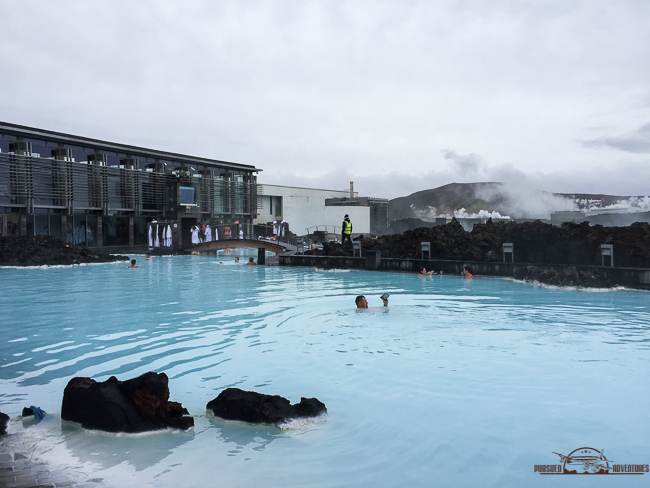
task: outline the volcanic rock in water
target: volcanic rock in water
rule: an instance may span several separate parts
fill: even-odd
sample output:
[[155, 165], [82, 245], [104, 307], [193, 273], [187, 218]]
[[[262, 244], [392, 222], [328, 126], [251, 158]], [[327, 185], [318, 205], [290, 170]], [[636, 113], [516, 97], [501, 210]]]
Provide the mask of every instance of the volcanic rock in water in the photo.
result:
[[104, 254], [98, 254], [86, 248], [77, 248], [53, 236], [47, 235], [41, 235], [32, 237], [26, 237], [0, 236], [0, 265], [13, 266], [71, 265], [85, 263], [101, 263], [128, 260], [127, 256]]
[[596, 268], [589, 270], [579, 271], [575, 266], [571, 266], [561, 271], [557, 271], [553, 266], [539, 266], [529, 265], [516, 270], [514, 274], [514, 278], [526, 281], [535, 282], [558, 286], [568, 286], [598, 288], [608, 288], [614, 285], [600, 270]]
[[302, 398], [299, 403], [292, 405], [286, 398], [276, 395], [269, 395], [233, 388], [227, 388], [206, 405], [206, 409], [211, 410], [215, 416], [228, 420], [237, 420], [252, 423], [264, 423], [278, 425], [294, 419], [315, 417], [327, 412], [325, 405], [316, 398]]
[[5, 434], [10, 418], [7, 414], [0, 412], [0, 435]]
[[137, 378], [119, 382], [114, 375], [104, 382], [97, 382], [91, 378], [75, 377], [69, 382], [64, 391], [61, 414], [62, 419], [78, 422], [85, 428], [102, 430], [110, 432], [123, 432], [132, 433], [163, 429], [168, 427], [186, 430], [194, 425], [194, 420], [179, 402], [169, 402], [168, 376], [164, 373], [148, 372]]
[[22, 416], [23, 418], [34, 417], [39, 421], [43, 419], [46, 414], [41, 408], [33, 406], [29, 407], [24, 407], [22, 411]]

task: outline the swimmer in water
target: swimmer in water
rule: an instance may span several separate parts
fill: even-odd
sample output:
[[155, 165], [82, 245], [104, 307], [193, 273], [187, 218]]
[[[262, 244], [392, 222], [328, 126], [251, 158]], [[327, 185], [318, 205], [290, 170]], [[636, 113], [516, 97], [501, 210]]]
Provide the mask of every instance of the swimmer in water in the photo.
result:
[[131, 265], [127, 268], [138, 268], [140, 267], [136, 265], [136, 259], [131, 259]]
[[368, 304], [367, 299], [363, 296], [361, 295], [356, 297], [355, 302], [358, 309], [366, 309], [368, 308]]
[[[357, 309], [367, 309], [368, 307], [368, 303], [366, 297], [362, 295], [360, 295], [356, 297], [355, 302]], [[384, 306], [387, 307], [388, 305], [388, 300], [389, 294], [385, 293], [379, 298], [381, 298]]]
[[421, 277], [430, 276], [437, 273], [434, 272], [436, 271], [427, 271], [426, 268], [422, 268], [422, 269], [418, 275], [419, 276]]
[[473, 274], [472, 276], [471, 269], [467, 266], [466, 265], [463, 269], [463, 274], [466, 280], [467, 279], [474, 279]]

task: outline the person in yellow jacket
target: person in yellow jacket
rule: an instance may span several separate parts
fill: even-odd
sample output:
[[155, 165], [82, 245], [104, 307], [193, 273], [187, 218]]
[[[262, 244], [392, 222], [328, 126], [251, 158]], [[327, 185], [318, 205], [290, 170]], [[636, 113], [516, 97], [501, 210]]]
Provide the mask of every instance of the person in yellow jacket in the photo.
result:
[[348, 214], [345, 214], [344, 219], [342, 225], [342, 245], [345, 245], [346, 241], [346, 240], [351, 243], [349, 244], [352, 245], [351, 237], [352, 229], [352, 224], [349, 218]]

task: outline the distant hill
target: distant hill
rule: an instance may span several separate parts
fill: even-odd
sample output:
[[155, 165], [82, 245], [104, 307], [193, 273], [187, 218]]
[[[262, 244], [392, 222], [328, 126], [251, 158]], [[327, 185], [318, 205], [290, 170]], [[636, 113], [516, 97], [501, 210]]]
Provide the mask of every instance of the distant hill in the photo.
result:
[[[463, 208], [469, 212], [491, 209], [497, 211], [504, 208], [503, 197], [498, 196], [502, 189], [502, 183], [452, 183], [438, 188], [420, 191], [407, 196], [390, 200], [390, 220], [397, 220], [413, 218], [433, 218], [437, 215], [449, 214], [453, 215], [454, 211]], [[485, 199], [489, 195], [495, 195], [495, 198]], [[485, 190], [487, 190], [487, 195], [483, 196]], [[430, 210], [434, 213], [426, 214]]]
[[569, 211], [615, 206], [633, 199], [643, 199], [644, 197], [621, 196], [597, 194], [566, 194], [554, 193], [497, 182], [480, 182], [478, 183], [452, 183], [438, 188], [420, 191], [407, 196], [390, 200], [390, 220], [419, 219], [426, 221], [434, 221], [436, 217], [450, 217], [456, 215], [466, 217], [509, 217], [513, 219], [549, 219], [552, 212]]

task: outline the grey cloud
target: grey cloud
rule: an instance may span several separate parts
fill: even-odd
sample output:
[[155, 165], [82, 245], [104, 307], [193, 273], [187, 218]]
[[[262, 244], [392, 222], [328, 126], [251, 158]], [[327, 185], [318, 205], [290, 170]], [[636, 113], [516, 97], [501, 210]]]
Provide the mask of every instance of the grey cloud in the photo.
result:
[[[650, 1], [624, 0], [614, 3], [549, 1], [523, 4], [514, 0], [430, 1], [287, 2], [280, 0], [162, 2], [118, 0], [91, 3], [72, 0], [20, 2], [1, 0], [4, 24], [0, 32], [3, 87], [0, 93], [3, 120], [35, 127], [253, 165], [262, 169], [259, 182], [346, 189], [351, 178], [361, 194], [391, 198], [453, 182], [500, 181], [517, 184], [527, 179], [541, 182], [540, 189], [587, 191], [586, 179], [608, 193], [644, 184], [635, 173], [593, 173], [590, 167], [618, 167], [610, 151], [595, 151], [584, 148], [626, 146], [631, 163], [649, 166], [642, 132], [616, 137], [604, 127], [616, 127], [639, 114], [639, 87], [647, 86], [650, 37], [645, 21], [650, 13]], [[580, 135], [575, 130], [590, 125], [601, 129]], [[604, 135], [580, 145], [574, 141]]]
[[586, 147], [607, 147], [632, 153], [643, 154], [650, 153], [650, 123], [642, 126], [634, 132], [616, 136], [605, 136], [582, 141], [582, 145]]
[[478, 176], [478, 174], [482, 168], [484, 163], [481, 157], [472, 153], [468, 155], [461, 155], [452, 150], [444, 149], [440, 152], [442, 152], [444, 158], [452, 162], [455, 170], [462, 176]]
[[[511, 202], [521, 202], [517, 205], [511, 204], [510, 211], [515, 215], [520, 215], [524, 212], [532, 214], [547, 212], [549, 208], [555, 210], [566, 209], [571, 206], [563, 200], [557, 200], [550, 195], [538, 196], [539, 191], [563, 193], [599, 193], [629, 196], [643, 196], [648, 194], [648, 186], [646, 182], [650, 180], [650, 161], [641, 162], [631, 161], [616, 161], [610, 166], [595, 166], [587, 173], [580, 168], [571, 169], [569, 165], [564, 171], [521, 173], [506, 165], [488, 168], [484, 181], [502, 182], [507, 190]], [[348, 191], [350, 181], [354, 181], [355, 189], [360, 195], [391, 199], [411, 194], [421, 190], [437, 188], [452, 182], [472, 182], [477, 181], [470, 178], [459, 178], [452, 170], [442, 169], [419, 173], [408, 173], [396, 171], [386, 173], [378, 172], [361, 172], [354, 168], [336, 167], [321, 175], [314, 175], [310, 171], [261, 173], [259, 179], [261, 183]]]

